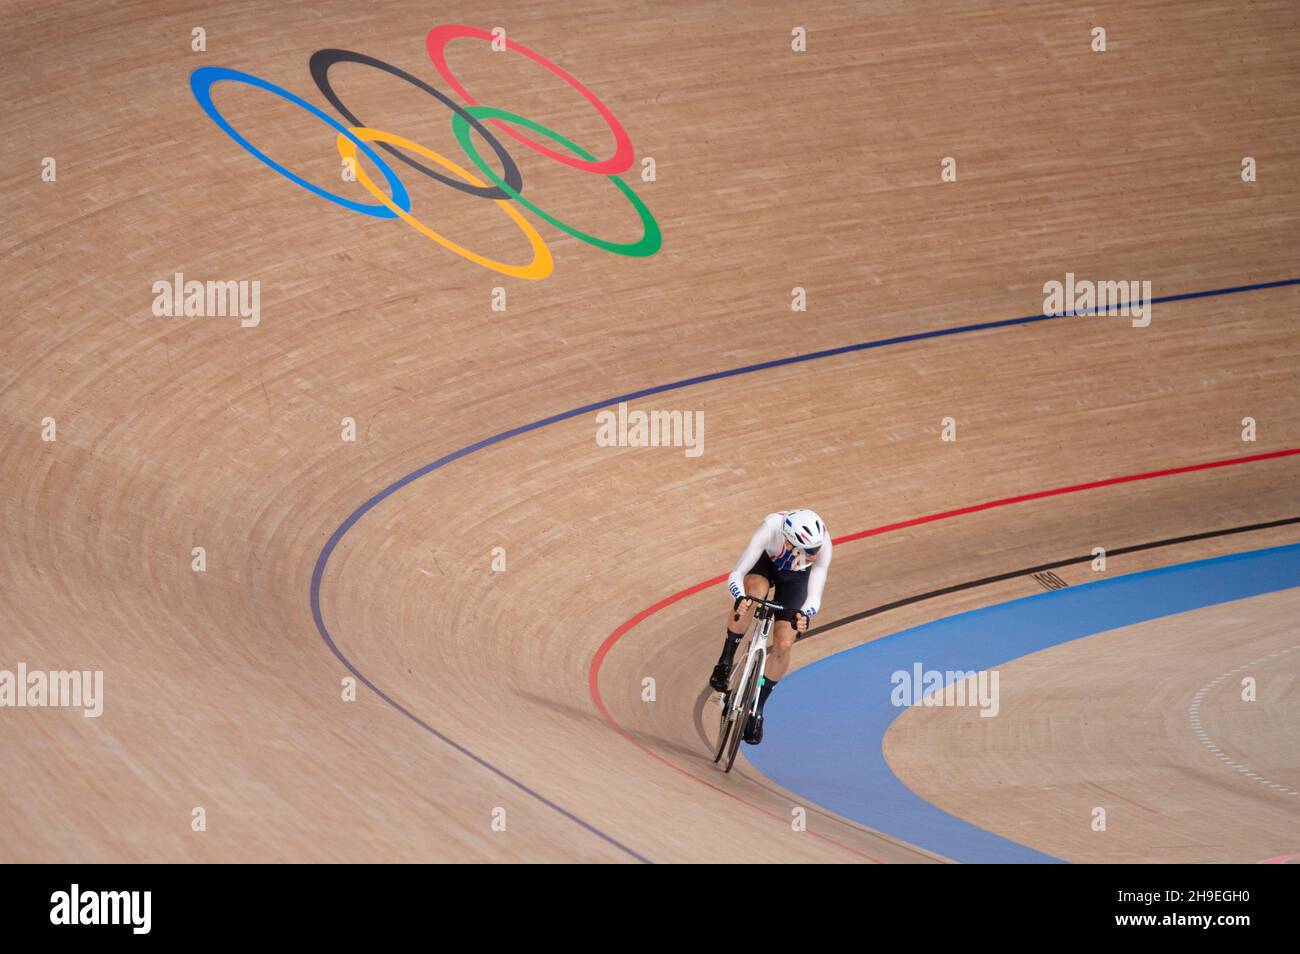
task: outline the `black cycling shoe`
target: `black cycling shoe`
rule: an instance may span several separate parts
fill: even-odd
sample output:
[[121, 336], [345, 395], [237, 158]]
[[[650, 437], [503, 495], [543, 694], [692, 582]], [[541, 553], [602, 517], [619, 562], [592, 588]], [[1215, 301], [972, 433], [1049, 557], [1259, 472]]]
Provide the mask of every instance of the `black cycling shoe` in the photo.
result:
[[726, 692], [729, 688], [730, 667], [722, 663], [718, 663], [713, 670], [709, 682], [709, 686], [714, 690], [720, 692]]
[[763, 736], [763, 715], [761, 712], [750, 718], [747, 724], [743, 739], [748, 744], [753, 745], [757, 745], [761, 743]]

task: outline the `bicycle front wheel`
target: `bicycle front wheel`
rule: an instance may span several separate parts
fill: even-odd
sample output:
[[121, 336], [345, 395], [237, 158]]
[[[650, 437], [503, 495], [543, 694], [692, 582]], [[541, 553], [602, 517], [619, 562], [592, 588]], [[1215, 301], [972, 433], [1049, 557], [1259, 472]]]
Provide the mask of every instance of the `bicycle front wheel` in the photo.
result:
[[727, 741], [724, 771], [729, 773], [734, 765], [740, 742], [758, 697], [762, 668], [763, 670], [761, 655], [757, 665], [753, 666], [741, 690], [741, 704], [736, 717], [732, 721], [731, 735]]

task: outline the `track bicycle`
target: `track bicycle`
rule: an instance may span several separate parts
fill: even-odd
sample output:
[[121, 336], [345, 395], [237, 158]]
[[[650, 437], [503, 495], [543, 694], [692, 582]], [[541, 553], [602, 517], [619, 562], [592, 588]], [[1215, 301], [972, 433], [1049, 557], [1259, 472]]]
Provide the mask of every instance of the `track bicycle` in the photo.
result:
[[753, 605], [756, 625], [743, 661], [738, 665], [733, 665], [728, 690], [722, 695], [720, 724], [714, 762], [723, 762], [723, 772], [730, 772], [749, 721], [756, 715], [771, 632], [778, 612], [784, 609], [783, 605], [754, 597], [746, 597]]

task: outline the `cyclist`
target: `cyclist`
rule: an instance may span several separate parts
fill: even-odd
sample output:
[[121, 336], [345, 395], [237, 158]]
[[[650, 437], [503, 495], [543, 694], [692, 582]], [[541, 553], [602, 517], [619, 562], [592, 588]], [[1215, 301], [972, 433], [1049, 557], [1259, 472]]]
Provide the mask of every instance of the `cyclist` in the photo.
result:
[[753, 606], [749, 598], [765, 598], [771, 586], [775, 586], [774, 601], [784, 606], [773, 627], [773, 648], [765, 666], [765, 675], [760, 691], [757, 716], [749, 722], [743, 741], [754, 746], [762, 741], [764, 705], [789, 666], [790, 652], [798, 633], [807, 631], [809, 620], [818, 612], [832, 557], [831, 539], [821, 518], [810, 509], [797, 509], [769, 514], [763, 520], [728, 579], [728, 588], [735, 602], [727, 617], [725, 645], [710, 678], [710, 687], [721, 692], [727, 691], [735, 651], [753, 621]]

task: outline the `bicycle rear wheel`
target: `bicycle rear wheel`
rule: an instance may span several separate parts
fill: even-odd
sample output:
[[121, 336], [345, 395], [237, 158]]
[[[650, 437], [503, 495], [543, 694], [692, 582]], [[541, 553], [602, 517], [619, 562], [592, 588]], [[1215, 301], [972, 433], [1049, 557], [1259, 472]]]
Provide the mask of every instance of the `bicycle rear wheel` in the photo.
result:
[[718, 763], [726, 750], [732, 730], [736, 720], [731, 717], [731, 703], [734, 691], [730, 689], [723, 696], [718, 735], [715, 751], [714, 762]]

